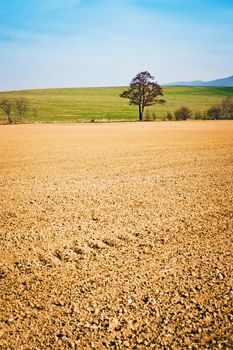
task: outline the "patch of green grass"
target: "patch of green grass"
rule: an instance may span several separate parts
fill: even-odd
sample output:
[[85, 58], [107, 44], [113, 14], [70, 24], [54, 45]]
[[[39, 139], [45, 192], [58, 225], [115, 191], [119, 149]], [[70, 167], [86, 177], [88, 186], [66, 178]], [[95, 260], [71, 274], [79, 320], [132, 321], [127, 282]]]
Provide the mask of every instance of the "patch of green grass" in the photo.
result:
[[[119, 97], [119, 94], [127, 87], [107, 87], [105, 88], [70, 88], [35, 90], [30, 90], [0, 93], [0, 98], [3, 96], [13, 100], [23, 97], [28, 100], [29, 109], [24, 119], [27, 122], [38, 122], [71, 121], [73, 122], [81, 120], [138, 120], [138, 114], [137, 107], [128, 105], [128, 100]], [[190, 108], [193, 112], [198, 111], [202, 112], [212, 106], [219, 104], [224, 97], [229, 96], [233, 96], [233, 88], [229, 87], [196, 87], [174, 86], [164, 87], [164, 98], [167, 101], [165, 105], [156, 105], [149, 107], [150, 112], [154, 112], [158, 118], [163, 119], [168, 111], [173, 112], [178, 108], [184, 105]], [[4, 113], [0, 110], [0, 120], [6, 120]]]

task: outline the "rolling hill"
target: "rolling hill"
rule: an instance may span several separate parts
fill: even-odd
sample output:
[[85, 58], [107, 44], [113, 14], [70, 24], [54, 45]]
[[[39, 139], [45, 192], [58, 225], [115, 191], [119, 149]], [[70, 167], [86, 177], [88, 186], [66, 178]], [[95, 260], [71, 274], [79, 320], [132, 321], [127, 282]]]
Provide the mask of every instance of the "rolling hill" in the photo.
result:
[[[0, 93], [0, 98], [5, 97], [13, 101], [21, 97], [27, 99], [29, 107], [28, 111], [24, 119], [25, 122], [63, 122], [67, 121], [69, 122], [97, 120], [138, 120], [138, 114], [137, 107], [129, 105], [127, 100], [119, 97], [119, 94], [127, 87], [107, 87], [105, 88], [69, 88], [19, 91]], [[155, 105], [148, 108], [151, 114], [159, 119], [164, 118], [168, 112], [173, 112], [178, 108], [184, 105], [189, 107], [193, 112], [198, 111], [202, 112], [208, 108], [219, 103], [225, 96], [233, 96], [233, 87], [214, 87], [168, 86], [164, 88], [164, 97], [166, 101], [165, 105]], [[6, 116], [0, 110], [0, 121], [6, 121]]]

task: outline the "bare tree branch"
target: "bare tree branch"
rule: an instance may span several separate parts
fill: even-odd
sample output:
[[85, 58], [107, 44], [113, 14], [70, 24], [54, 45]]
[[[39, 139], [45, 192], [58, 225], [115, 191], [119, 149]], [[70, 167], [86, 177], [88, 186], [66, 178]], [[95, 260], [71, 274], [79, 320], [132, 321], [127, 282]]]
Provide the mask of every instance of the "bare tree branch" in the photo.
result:
[[9, 124], [10, 122], [11, 124], [13, 120], [11, 118], [11, 114], [13, 106], [13, 104], [9, 99], [3, 98], [0, 101], [0, 108], [4, 111], [7, 116]]
[[21, 98], [17, 100], [16, 99], [15, 106], [16, 110], [18, 114], [19, 118], [22, 122], [23, 119], [23, 115], [24, 116], [28, 108], [27, 102], [28, 101], [22, 98]]

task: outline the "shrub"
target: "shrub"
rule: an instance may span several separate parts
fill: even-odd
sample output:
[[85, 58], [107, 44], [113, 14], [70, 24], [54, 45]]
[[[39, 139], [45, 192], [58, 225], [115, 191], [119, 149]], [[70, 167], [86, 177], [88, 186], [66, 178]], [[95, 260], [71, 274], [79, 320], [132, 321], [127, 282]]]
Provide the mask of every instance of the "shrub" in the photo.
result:
[[144, 120], [149, 121], [156, 120], [157, 118], [156, 113], [154, 111], [152, 112], [148, 109], [146, 109], [144, 117]]
[[166, 119], [170, 121], [173, 120], [173, 114], [171, 112], [167, 112]]
[[226, 97], [226, 98], [222, 100], [221, 104], [222, 116], [227, 119], [233, 119], [233, 97]]
[[217, 106], [213, 106], [211, 107], [206, 111], [207, 119], [212, 120], [216, 120], [221, 119], [221, 107]]
[[192, 111], [187, 107], [186, 106], [182, 106], [182, 107], [178, 109], [174, 112], [175, 118], [177, 120], [185, 120], [190, 119], [192, 115]]

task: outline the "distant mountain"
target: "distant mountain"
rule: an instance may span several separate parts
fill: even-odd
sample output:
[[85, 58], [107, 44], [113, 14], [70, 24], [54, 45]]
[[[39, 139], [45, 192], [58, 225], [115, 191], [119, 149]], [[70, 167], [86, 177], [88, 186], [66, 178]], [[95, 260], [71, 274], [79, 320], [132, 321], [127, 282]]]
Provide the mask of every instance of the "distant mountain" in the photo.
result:
[[218, 86], [229, 87], [233, 87], [233, 74], [232, 76], [225, 78], [223, 78], [219, 79], [206, 82], [204, 82], [204, 86]]
[[205, 82], [203, 81], [198, 80], [186, 82], [178, 82], [162, 84], [162, 85], [167, 86], [212, 86], [229, 87], [233, 87], [233, 74], [232, 76], [215, 80]]

